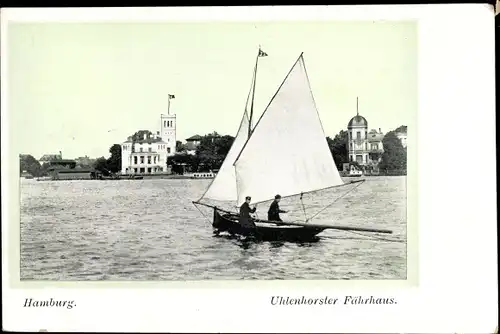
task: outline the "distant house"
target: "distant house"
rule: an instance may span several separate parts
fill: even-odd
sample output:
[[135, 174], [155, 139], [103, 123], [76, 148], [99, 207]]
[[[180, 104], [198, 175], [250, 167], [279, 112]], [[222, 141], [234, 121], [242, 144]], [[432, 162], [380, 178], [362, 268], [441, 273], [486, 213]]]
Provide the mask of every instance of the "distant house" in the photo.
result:
[[196, 151], [196, 148], [200, 145], [202, 138], [200, 135], [196, 134], [196, 135], [190, 137], [186, 139], [186, 150], [188, 154], [194, 155]]
[[60, 151], [59, 154], [45, 154], [37, 161], [41, 164], [39, 165], [43, 165], [45, 163], [52, 162], [50, 161], [62, 160], [62, 154]]
[[92, 166], [96, 160], [86, 156], [82, 157], [79, 157], [75, 159], [77, 169], [78, 168], [86, 168]]

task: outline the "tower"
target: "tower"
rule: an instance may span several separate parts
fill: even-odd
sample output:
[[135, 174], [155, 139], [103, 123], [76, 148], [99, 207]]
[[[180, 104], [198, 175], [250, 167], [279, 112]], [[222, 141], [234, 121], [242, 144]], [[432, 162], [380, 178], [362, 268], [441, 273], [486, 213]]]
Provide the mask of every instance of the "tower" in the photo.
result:
[[175, 154], [176, 144], [176, 115], [166, 114], [161, 114], [160, 122], [161, 120], [160, 129], [160, 135], [163, 141], [166, 145], [166, 152], [168, 156]]
[[356, 161], [361, 165], [368, 164], [368, 155], [369, 151], [368, 146], [368, 122], [363, 116], [359, 115], [358, 102], [358, 97], [357, 99], [357, 115], [352, 118], [349, 122], [347, 127], [348, 131], [348, 149], [349, 161]]

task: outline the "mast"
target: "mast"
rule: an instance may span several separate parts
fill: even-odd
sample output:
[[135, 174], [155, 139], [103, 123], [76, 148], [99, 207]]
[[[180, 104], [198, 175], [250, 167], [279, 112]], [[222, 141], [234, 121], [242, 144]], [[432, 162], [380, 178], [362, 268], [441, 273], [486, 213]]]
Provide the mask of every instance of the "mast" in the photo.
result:
[[256, 57], [256, 61], [255, 65], [253, 78], [252, 93], [250, 109], [249, 121], [248, 136], [250, 136], [252, 131], [252, 126], [253, 110], [255, 93], [256, 81], [256, 76], [258, 64], [258, 61], [261, 54], [261, 49], [259, 45], [259, 49]]

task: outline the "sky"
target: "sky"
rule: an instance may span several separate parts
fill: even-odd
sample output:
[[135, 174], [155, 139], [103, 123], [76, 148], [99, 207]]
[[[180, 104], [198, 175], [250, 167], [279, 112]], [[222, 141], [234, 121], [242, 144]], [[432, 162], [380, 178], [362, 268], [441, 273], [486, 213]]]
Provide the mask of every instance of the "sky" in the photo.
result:
[[221, 134], [235, 135], [244, 109], [252, 78], [256, 55], [260, 44], [269, 57], [259, 58], [254, 109], [257, 119], [302, 51], [314, 97], [326, 135], [333, 137], [356, 115], [356, 97], [359, 97], [359, 113], [367, 119], [369, 128], [381, 129], [385, 132], [410, 122], [416, 113], [418, 105], [417, 76], [417, 26], [415, 22], [375, 21], [305, 21], [295, 22], [265, 22], [65, 23], [11, 23], [8, 28], [8, 110], [11, 131], [18, 134], [20, 153], [31, 154], [38, 159], [44, 154], [62, 152], [64, 158], [109, 156], [109, 146], [125, 141], [128, 136], [141, 129], [159, 131], [160, 113], [167, 113], [167, 94], [175, 94], [170, 110], [177, 115], [177, 139], [182, 141], [195, 134], [203, 135], [215, 131]]

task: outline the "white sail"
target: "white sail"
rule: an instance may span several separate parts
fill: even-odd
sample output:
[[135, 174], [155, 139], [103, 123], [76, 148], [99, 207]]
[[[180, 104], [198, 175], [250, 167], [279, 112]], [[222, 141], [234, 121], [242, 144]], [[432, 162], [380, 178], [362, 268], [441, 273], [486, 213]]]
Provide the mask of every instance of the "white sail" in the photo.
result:
[[257, 203], [273, 199], [275, 195], [288, 196], [314, 191], [343, 184], [328, 146], [319, 116], [315, 104], [307, 76], [303, 59], [301, 55], [287, 76], [276, 94], [256, 125], [251, 135], [234, 164], [235, 168], [238, 194], [238, 205], [243, 204], [245, 196], [252, 196], [252, 203]]
[[219, 171], [207, 190], [200, 200], [204, 198], [222, 201], [235, 201], [237, 198], [237, 194], [235, 170], [233, 164], [234, 162], [248, 138], [249, 120], [247, 112], [245, 111], [235, 138], [231, 147], [224, 161], [223, 162]]

